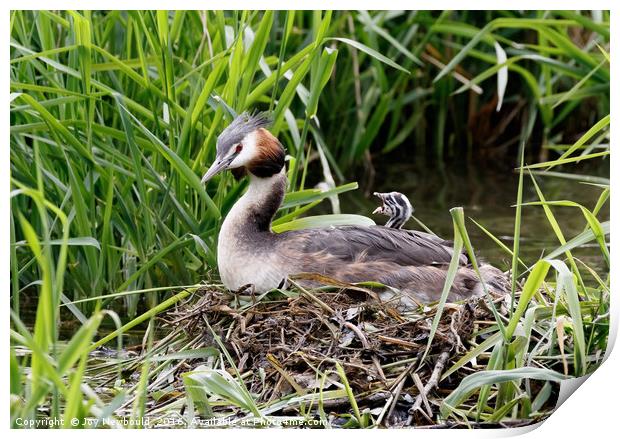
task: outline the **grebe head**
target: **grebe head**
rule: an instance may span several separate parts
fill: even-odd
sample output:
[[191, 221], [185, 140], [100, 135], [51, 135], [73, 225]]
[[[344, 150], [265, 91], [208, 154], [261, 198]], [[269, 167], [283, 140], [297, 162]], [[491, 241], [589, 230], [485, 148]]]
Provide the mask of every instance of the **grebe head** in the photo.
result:
[[414, 210], [408, 199], [404, 194], [397, 192], [382, 193], [374, 192], [374, 195], [380, 198], [383, 205], [374, 210], [372, 214], [381, 214], [389, 216], [390, 218], [385, 225], [386, 227], [395, 228], [401, 228], [412, 215]]
[[217, 138], [216, 159], [201, 180], [204, 183], [220, 172], [229, 169], [243, 169], [258, 177], [268, 177], [280, 172], [284, 165], [285, 152], [281, 144], [266, 128], [272, 122], [266, 113], [251, 114], [244, 112], [235, 118], [222, 132]]

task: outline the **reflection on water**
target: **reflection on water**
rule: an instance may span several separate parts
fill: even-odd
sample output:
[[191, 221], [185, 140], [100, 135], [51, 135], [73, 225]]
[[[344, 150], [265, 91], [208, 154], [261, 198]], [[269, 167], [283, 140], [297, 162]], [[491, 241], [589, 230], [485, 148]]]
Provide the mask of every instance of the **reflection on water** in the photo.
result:
[[[390, 164], [389, 171], [379, 178], [371, 191], [387, 192], [395, 190], [406, 194], [415, 208], [414, 215], [438, 235], [451, 240], [453, 233], [452, 222], [449, 209], [456, 206], [463, 206], [466, 218], [474, 219], [499, 238], [511, 249], [513, 244], [515, 204], [519, 174], [509, 172], [499, 173], [483, 169], [457, 167], [446, 169], [442, 172], [409, 164]], [[526, 264], [530, 264], [560, 245], [547, 219], [541, 206], [524, 206], [522, 212], [520, 255]], [[560, 178], [536, 176], [536, 180], [548, 201], [571, 200], [593, 209], [602, 190], [600, 187]], [[472, 222], [467, 220], [467, 229], [478, 255], [502, 269], [509, 269], [510, 257], [503, 251]], [[567, 240], [582, 232], [586, 226], [586, 222], [579, 208], [553, 207], [553, 211]], [[371, 195], [367, 197], [359, 190], [341, 195], [341, 208], [343, 213], [358, 213], [368, 216], [379, 204], [379, 200]], [[606, 270], [600, 251], [594, 242], [576, 251], [575, 256], [598, 270]], [[609, 177], [609, 162], [604, 162], [602, 166], [569, 170], [576, 173]], [[531, 180], [526, 174], [524, 181], [523, 202], [539, 201]], [[598, 216], [601, 222], [609, 219], [609, 207], [606, 203]], [[383, 224], [387, 218], [380, 215], [373, 215], [373, 219], [379, 224]], [[404, 228], [420, 229], [414, 220], [410, 220]]]

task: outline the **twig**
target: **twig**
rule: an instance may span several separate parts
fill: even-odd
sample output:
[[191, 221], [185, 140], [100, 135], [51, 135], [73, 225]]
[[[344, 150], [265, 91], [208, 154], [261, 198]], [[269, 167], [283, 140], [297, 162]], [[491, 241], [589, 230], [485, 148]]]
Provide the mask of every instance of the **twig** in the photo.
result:
[[438, 385], [439, 379], [447, 361], [449, 358], [449, 351], [446, 350], [441, 353], [436, 363], [430, 378], [420, 393], [416, 398], [413, 405], [411, 407], [408, 412], [409, 416], [407, 420], [407, 425], [411, 425], [413, 421], [413, 417], [416, 412], [420, 411], [422, 403], [434, 388]]
[[406, 340], [396, 338], [382, 335], [378, 334], [380, 335], [375, 336], [380, 340], [389, 344], [394, 344], [403, 346], [411, 348], [419, 348], [423, 346], [418, 343], [413, 342]]
[[433, 413], [425, 393], [425, 389], [420, 377], [418, 373], [414, 373], [413, 376], [414, 382], [419, 392], [418, 398], [421, 398], [422, 402], [423, 402], [426, 409], [427, 417], [428, 419], [432, 418]]
[[335, 311], [328, 305], [322, 301], [320, 299], [310, 292], [302, 287], [297, 283], [291, 279], [289, 277], [289, 281], [299, 289], [301, 293], [301, 295], [306, 296], [321, 307], [332, 315], [334, 315]]
[[380, 425], [382, 421], [385, 414], [385, 410], [389, 405], [389, 410], [387, 413], [385, 424], [387, 428], [401, 393], [406, 380], [406, 378], [416, 365], [421, 355], [418, 355], [413, 361], [401, 374], [396, 377], [390, 386], [391, 390], [391, 395], [384, 407], [377, 420], [377, 424]]
[[[364, 349], [370, 351], [371, 347], [367, 339], [362, 331], [355, 325], [350, 322], [343, 322], [343, 326], [344, 326], [350, 329], [355, 333], [362, 343]], [[379, 376], [384, 383], [388, 381], [387, 380], [381, 367], [379, 360], [376, 354], [372, 354], [372, 358], [374, 366], [377, 371]]]
[[[390, 418], [391, 420], [395, 408], [405, 383], [405, 379], [406, 375], [405, 374], [394, 390], [389, 400], [387, 401], [386, 406], [389, 405], [389, 409], [387, 413], [385, 425], [389, 427]], [[380, 424], [382, 419], [378, 419], [376, 424]], [[408, 371], [412, 369], [409, 367]]]

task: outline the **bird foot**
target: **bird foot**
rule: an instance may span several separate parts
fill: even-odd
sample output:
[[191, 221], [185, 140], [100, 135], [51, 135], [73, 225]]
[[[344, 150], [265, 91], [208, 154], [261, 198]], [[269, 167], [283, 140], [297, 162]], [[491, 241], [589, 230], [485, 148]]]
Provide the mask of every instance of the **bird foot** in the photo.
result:
[[242, 286], [236, 291], [235, 292], [235, 296], [237, 297], [241, 295], [250, 295], [252, 299], [252, 304], [256, 304], [255, 288], [255, 284], [247, 284]]

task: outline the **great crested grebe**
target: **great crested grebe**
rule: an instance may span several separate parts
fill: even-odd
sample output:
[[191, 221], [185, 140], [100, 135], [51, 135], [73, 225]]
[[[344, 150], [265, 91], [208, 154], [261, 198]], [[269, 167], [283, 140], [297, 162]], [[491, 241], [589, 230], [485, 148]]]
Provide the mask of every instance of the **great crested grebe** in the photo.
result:
[[[247, 174], [250, 180], [248, 190], [234, 205], [225, 218], [220, 231], [217, 251], [219, 273], [226, 288], [235, 291], [251, 283], [257, 293], [285, 286], [289, 275], [301, 273], [317, 273], [345, 282], [377, 281], [399, 290], [417, 302], [428, 303], [439, 299], [453, 251], [451, 243], [431, 234], [382, 226], [344, 226], [308, 229], [276, 233], [271, 230], [271, 222], [282, 202], [287, 185], [285, 170], [285, 150], [279, 141], [266, 129], [270, 119], [264, 114], [251, 115], [243, 112], [218, 136], [215, 160], [202, 179], [203, 184], [222, 170], [231, 169], [237, 177]], [[452, 302], [483, 293], [482, 287], [475, 272], [469, 267], [466, 255], [461, 253], [459, 267], [448, 298]], [[489, 290], [504, 291], [505, 279], [501, 271], [489, 265], [483, 265], [480, 271]]]
[[390, 217], [384, 227], [401, 229], [406, 222], [410, 219], [414, 211], [414, 210], [408, 198], [404, 194], [394, 191], [393, 192], [385, 193], [374, 192], [374, 195], [380, 198], [382, 202], [382, 205], [373, 211], [373, 214], [382, 214]]

